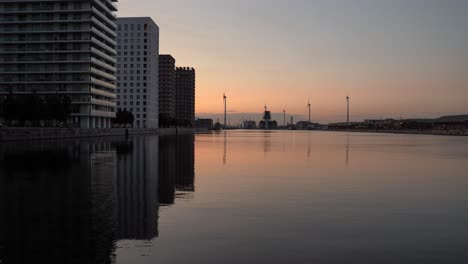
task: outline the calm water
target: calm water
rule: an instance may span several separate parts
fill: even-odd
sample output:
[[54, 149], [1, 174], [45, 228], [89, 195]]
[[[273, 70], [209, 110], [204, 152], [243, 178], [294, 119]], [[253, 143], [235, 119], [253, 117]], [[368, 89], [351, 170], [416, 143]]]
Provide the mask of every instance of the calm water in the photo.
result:
[[254, 132], [233, 131], [192, 136], [155, 136], [93, 140], [2, 144], [0, 150], [0, 263], [117, 263], [121, 264], [160, 263], [279, 263], [468, 263], [468, 138], [404, 135], [328, 133], [324, 132]]

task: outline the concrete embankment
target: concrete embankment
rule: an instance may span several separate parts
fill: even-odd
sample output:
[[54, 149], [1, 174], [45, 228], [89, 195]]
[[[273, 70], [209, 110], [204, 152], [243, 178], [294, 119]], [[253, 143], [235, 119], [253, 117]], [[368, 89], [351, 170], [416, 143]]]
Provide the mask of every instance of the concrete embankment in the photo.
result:
[[[127, 132], [125, 128], [101, 129], [87, 129], [65, 128], [0, 128], [0, 142], [15, 141], [40, 140], [59, 139], [84, 138], [97, 137], [120, 136], [125, 136]], [[128, 129], [128, 136], [137, 135], [151, 135], [149, 134], [160, 135], [189, 134], [199, 132], [204, 132], [199, 130], [190, 128], [163, 128], [159, 129]]]

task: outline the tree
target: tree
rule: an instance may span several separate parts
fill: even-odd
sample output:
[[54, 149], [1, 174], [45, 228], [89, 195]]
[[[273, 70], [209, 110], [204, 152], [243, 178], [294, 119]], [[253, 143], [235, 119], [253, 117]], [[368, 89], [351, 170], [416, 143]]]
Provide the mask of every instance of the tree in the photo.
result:
[[68, 96], [62, 96], [60, 102], [59, 106], [59, 110], [57, 114], [56, 119], [59, 121], [65, 122], [70, 116], [72, 111], [71, 106], [71, 98]]
[[26, 121], [26, 120], [31, 122], [33, 126], [39, 126], [39, 124], [40, 120], [44, 120], [46, 115], [46, 106], [43, 99], [37, 94], [37, 91], [33, 91], [33, 93], [28, 95], [24, 98], [24, 105], [22, 105], [24, 117], [23, 115], [22, 120]]
[[5, 108], [5, 103], [6, 97], [1, 97], [0, 100], [0, 118], [4, 118]]
[[163, 128], [171, 127], [173, 120], [170, 115], [165, 113], [161, 113], [160, 115], [159, 113], [159, 126]]
[[17, 109], [18, 107], [18, 101], [16, 97], [11, 90], [8, 95], [5, 97], [4, 102], [4, 116], [5, 120], [9, 123], [14, 120], [17, 120], [19, 116]]
[[47, 106], [46, 117], [44, 117], [48, 120], [58, 120], [59, 115], [57, 114], [60, 110], [60, 98], [57, 93], [53, 95], [50, 95], [46, 97], [46, 102]]
[[127, 117], [127, 124], [130, 124], [133, 129], [134, 117], [134, 116], [132, 112], [128, 112]]
[[121, 126], [128, 127], [130, 123], [130, 125], [133, 126], [134, 118], [133, 114], [125, 109], [123, 111], [119, 110], [117, 111], [115, 121], [114, 119], [114, 124], [119, 125], [117, 126], [123, 127]]

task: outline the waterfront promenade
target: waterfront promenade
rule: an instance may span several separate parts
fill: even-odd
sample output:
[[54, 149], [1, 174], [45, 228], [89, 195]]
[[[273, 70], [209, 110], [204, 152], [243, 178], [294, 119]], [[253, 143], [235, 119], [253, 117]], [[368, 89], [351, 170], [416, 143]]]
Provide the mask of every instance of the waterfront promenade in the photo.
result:
[[[16, 141], [39, 140], [60, 139], [83, 138], [118, 136], [125, 136], [127, 132], [125, 128], [99, 129], [60, 128], [0, 128], [0, 142]], [[201, 130], [192, 128], [170, 128], [148, 129], [136, 129], [128, 128], [128, 135], [164, 135], [187, 134], [192, 134], [198, 131], [202, 132]]]

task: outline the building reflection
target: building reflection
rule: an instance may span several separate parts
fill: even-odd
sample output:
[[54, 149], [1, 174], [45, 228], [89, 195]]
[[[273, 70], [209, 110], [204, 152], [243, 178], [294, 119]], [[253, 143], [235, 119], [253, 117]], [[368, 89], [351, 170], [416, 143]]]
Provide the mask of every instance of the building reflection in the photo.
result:
[[194, 135], [175, 137], [136, 137], [124, 140], [61, 141], [60, 144], [47, 142], [2, 144], [0, 150], [0, 263], [113, 263], [116, 241], [121, 240], [152, 240], [158, 236], [159, 205], [174, 204], [176, 198], [190, 198], [195, 189], [194, 180]]
[[271, 152], [271, 141], [272, 133], [269, 131], [264, 131], [263, 136], [264, 148], [264, 152], [265, 154]]
[[195, 185], [194, 181], [195, 177], [195, 172], [194, 168], [195, 164], [194, 153], [195, 149], [194, 140], [194, 135], [181, 135], [177, 136], [164, 136], [160, 138], [160, 145], [159, 174], [159, 202], [163, 205], [173, 205], [176, 199], [189, 199], [192, 197], [195, 190]]
[[99, 166], [99, 177], [92, 169], [93, 160], [98, 163], [102, 159], [107, 160], [102, 154], [90, 155], [93, 150], [109, 150], [109, 143], [82, 144], [75, 142], [67, 142], [67, 144], [51, 146], [47, 143], [3, 145], [0, 152], [1, 225], [2, 263], [110, 263], [114, 245], [114, 234], [112, 192], [112, 171]]
[[134, 137], [131, 141], [114, 143], [116, 147], [115, 178], [114, 188], [116, 192], [115, 207], [115, 218], [117, 221], [117, 239], [121, 240], [125, 239], [148, 240], [158, 236], [158, 212], [159, 208], [158, 193], [158, 137]]

